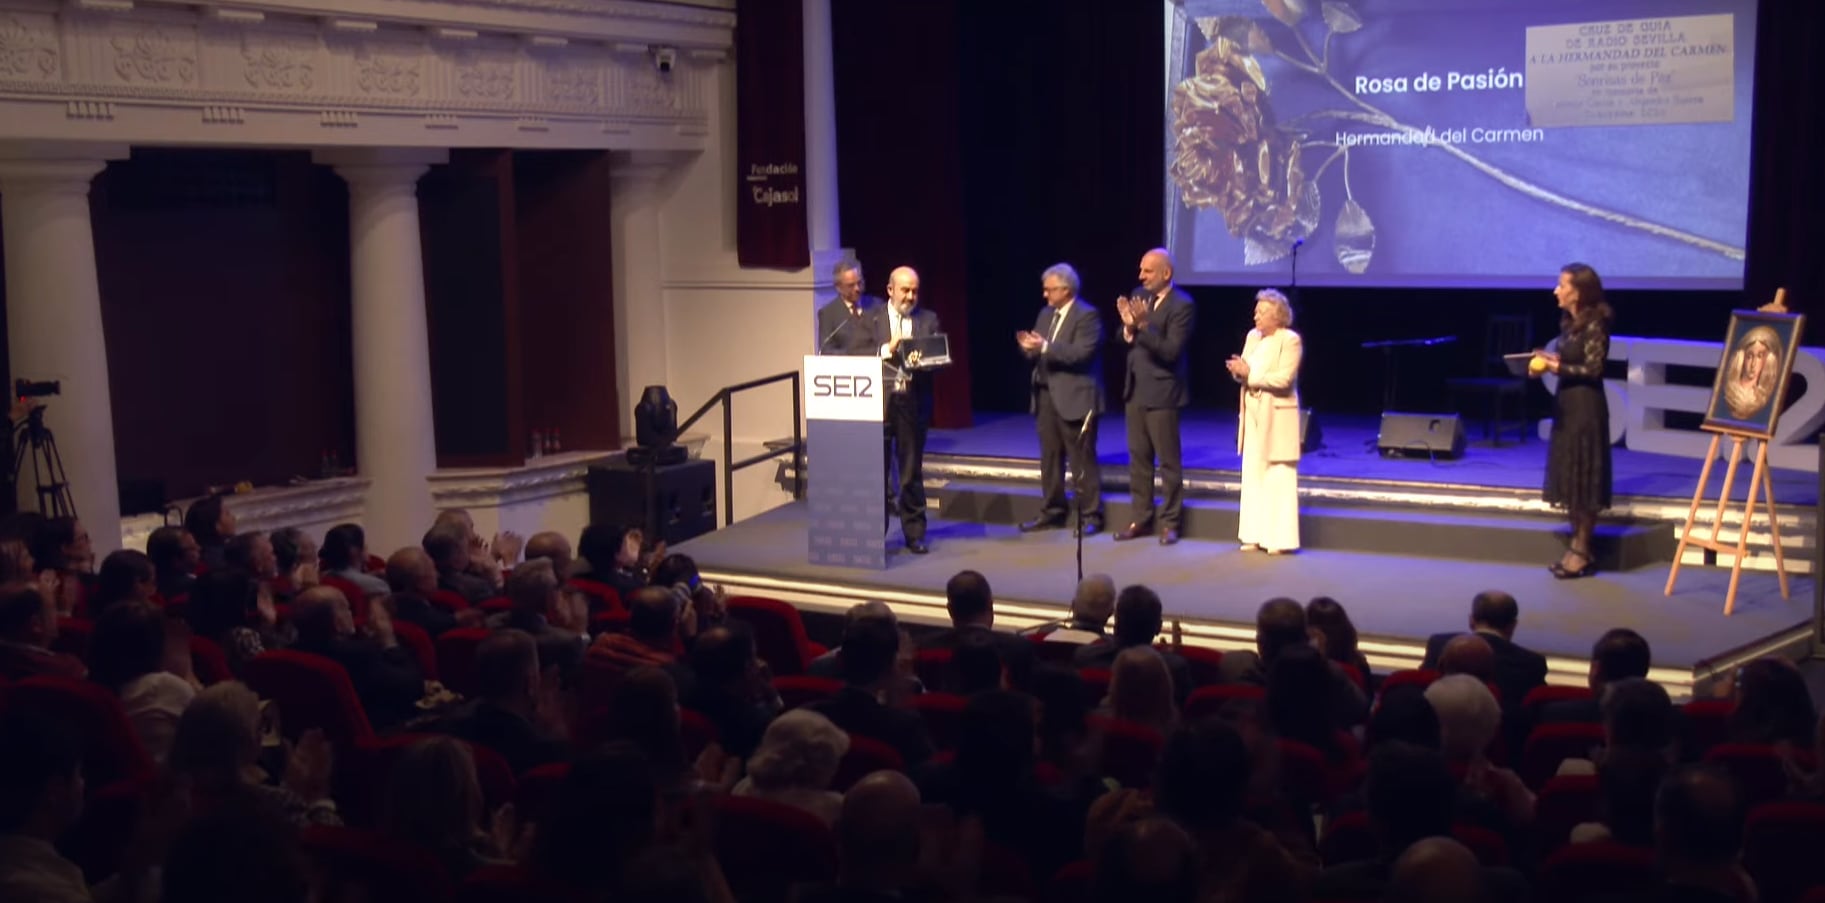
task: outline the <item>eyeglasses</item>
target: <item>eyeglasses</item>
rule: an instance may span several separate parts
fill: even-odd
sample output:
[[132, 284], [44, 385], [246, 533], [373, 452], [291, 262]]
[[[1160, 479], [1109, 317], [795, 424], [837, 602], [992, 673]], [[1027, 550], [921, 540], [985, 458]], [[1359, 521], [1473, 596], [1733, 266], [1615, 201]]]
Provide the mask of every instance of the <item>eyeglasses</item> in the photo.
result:
[[1070, 288], [1063, 286], [1042, 286], [1042, 291], [1046, 293], [1067, 292]]

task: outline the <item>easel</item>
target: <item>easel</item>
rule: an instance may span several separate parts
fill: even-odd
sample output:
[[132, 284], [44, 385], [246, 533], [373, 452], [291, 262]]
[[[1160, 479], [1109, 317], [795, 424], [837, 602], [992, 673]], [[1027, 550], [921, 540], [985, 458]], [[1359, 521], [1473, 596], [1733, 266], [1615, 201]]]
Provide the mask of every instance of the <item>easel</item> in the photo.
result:
[[[1735, 544], [1720, 543], [1718, 536], [1730, 501], [1731, 493], [1746, 442], [1758, 440], [1757, 436], [1733, 432], [1719, 431], [1714, 434], [1672, 563], [1664, 595], [1672, 596], [1686, 549], [1691, 546], [1733, 556], [1731, 575], [1725, 601], [1724, 614], [1732, 614], [1747, 548], [1751, 521], [1755, 513], [1758, 495], [1765, 499], [1782, 599], [1790, 598], [1789, 582], [1782, 548], [1777, 510], [1772, 487], [1772, 476], [1768, 472], [1767, 439], [1759, 440], [1741, 527]], [[1695, 536], [1696, 520], [1721, 443], [1727, 434], [1731, 442], [1724, 482], [1717, 502], [1709, 537], [1701, 539]]]
[[[1758, 496], [1765, 500], [1782, 599], [1790, 599], [1790, 587], [1781, 540], [1778, 514], [1768, 464], [1768, 444], [1774, 433], [1775, 421], [1771, 419], [1766, 435], [1709, 427], [1705, 427], [1714, 433], [1672, 563], [1664, 595], [1673, 594], [1685, 551], [1690, 546], [1708, 550], [1717, 555], [1732, 555], [1732, 569], [1725, 600], [1724, 615], [1732, 615]], [[1732, 546], [1717, 539], [1730, 501], [1735, 476], [1743, 458], [1744, 444], [1756, 440], [1757, 447], [1749, 491], [1737, 540]], [[1731, 441], [1727, 469], [1717, 502], [1708, 539], [1695, 537], [1696, 520], [1722, 441], [1727, 435]], [[1773, 302], [1758, 309], [1764, 312], [1785, 313], [1784, 289], [1778, 289]], [[1777, 397], [1773, 401], [1777, 418], [1783, 398]]]

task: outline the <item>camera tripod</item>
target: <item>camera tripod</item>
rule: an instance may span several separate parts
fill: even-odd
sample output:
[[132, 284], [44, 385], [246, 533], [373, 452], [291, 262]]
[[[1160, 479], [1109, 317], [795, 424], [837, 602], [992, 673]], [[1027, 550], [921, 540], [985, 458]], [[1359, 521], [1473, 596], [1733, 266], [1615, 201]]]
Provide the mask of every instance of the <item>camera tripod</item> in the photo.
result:
[[30, 455], [39, 512], [48, 517], [76, 517], [76, 511], [72, 494], [54, 435], [44, 423], [44, 406], [33, 406], [25, 421], [14, 427], [13, 436], [15, 453], [11, 473], [12, 484], [17, 488], [24, 473], [26, 458]]

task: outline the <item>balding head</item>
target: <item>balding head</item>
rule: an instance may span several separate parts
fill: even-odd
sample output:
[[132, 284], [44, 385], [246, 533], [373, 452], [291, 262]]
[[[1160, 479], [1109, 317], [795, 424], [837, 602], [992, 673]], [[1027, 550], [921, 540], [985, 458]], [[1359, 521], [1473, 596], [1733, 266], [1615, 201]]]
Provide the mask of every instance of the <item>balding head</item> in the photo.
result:
[[1472, 852], [1458, 841], [1445, 837], [1429, 837], [1413, 844], [1396, 859], [1383, 900], [1393, 903], [1477, 903], [1484, 898], [1482, 867]]
[[1156, 295], [1170, 286], [1173, 280], [1174, 264], [1170, 254], [1165, 248], [1154, 248], [1145, 253], [1140, 261], [1139, 281], [1143, 290]]
[[1484, 681], [1494, 680], [1494, 650], [1482, 636], [1471, 633], [1458, 635], [1447, 642], [1440, 654], [1437, 667], [1444, 675], [1467, 674]]
[[888, 300], [903, 314], [908, 314], [918, 305], [920, 282], [917, 272], [910, 267], [903, 266], [895, 268], [890, 274], [888, 281]]
[[572, 569], [573, 555], [570, 543], [562, 534], [550, 531], [535, 534], [527, 540], [524, 550], [524, 560], [544, 559], [550, 561], [555, 575], [560, 582], [569, 578]]
[[349, 603], [340, 590], [326, 586], [318, 586], [305, 590], [293, 599], [290, 610], [290, 617], [302, 640], [323, 642], [338, 636], [352, 635], [355, 629]]
[[1071, 604], [1072, 618], [1082, 626], [1093, 626], [1097, 629], [1102, 629], [1113, 615], [1116, 601], [1116, 585], [1108, 574], [1092, 574], [1084, 578], [1078, 585]]
[[918, 789], [905, 774], [895, 771], [876, 771], [856, 782], [845, 794], [837, 829], [843, 884], [849, 887], [892, 889], [900, 886], [912, 876], [920, 855], [919, 813], [921, 801]]
[[421, 547], [406, 547], [395, 551], [386, 561], [386, 580], [394, 593], [412, 593], [427, 597], [437, 589], [437, 571], [429, 555]]

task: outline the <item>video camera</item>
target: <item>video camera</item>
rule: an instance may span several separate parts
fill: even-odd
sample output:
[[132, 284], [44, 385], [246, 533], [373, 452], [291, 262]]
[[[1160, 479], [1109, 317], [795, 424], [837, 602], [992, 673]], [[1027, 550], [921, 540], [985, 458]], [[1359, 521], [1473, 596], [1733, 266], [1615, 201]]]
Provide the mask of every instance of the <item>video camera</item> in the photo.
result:
[[18, 378], [15, 382], [15, 396], [20, 399], [55, 396], [60, 394], [60, 381], [34, 381]]

